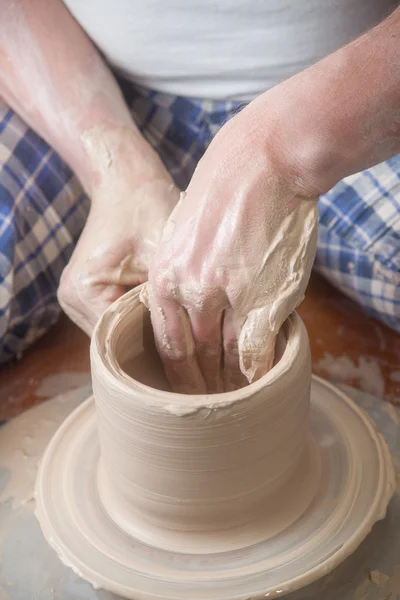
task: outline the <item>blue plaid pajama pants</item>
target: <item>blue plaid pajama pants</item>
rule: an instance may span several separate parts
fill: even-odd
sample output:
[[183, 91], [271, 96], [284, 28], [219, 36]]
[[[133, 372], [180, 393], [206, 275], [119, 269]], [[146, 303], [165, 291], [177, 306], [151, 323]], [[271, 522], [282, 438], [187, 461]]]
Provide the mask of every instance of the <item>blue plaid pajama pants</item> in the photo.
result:
[[[0, 99], [0, 363], [19, 355], [54, 324], [60, 313], [56, 295], [59, 279], [85, 223], [90, 204], [77, 178], [59, 156]], [[319, 239], [315, 267], [335, 285], [361, 305], [364, 310], [400, 332], [400, 154], [379, 165], [341, 181], [327, 194], [321, 197], [319, 205]], [[213, 136], [225, 121], [241, 107], [238, 103], [183, 98], [146, 90], [120, 79], [119, 83], [136, 122], [145, 137], [157, 151], [179, 187], [185, 189], [197, 164]]]

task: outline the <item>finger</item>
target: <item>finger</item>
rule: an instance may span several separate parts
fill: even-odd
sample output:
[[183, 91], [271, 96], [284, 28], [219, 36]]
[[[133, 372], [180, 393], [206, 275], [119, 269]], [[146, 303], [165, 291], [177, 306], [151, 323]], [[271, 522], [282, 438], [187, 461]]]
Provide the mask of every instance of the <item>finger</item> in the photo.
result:
[[223, 344], [223, 365], [224, 387], [224, 391], [232, 391], [243, 387], [248, 384], [247, 379], [240, 370], [240, 366], [238, 344], [238, 339], [242, 324], [239, 318], [232, 309], [227, 309], [224, 314], [222, 330]]
[[173, 390], [178, 393], [189, 394], [199, 394], [206, 393], [206, 385], [197, 362], [189, 318], [185, 309], [177, 302], [173, 300], [164, 300], [156, 301], [152, 293], [148, 293], [148, 298], [156, 345], [168, 380]]
[[76, 277], [74, 270], [70, 268], [66, 268], [63, 272], [57, 294], [58, 300], [62, 308], [72, 321], [76, 324], [90, 337], [98, 320], [107, 308], [127, 290], [123, 286], [100, 283], [93, 285], [92, 280], [83, 273]]
[[[98, 283], [90, 289], [90, 297], [88, 296], [89, 304], [95, 319], [94, 324], [98, 323], [96, 322], [108, 308], [127, 291], [127, 287], [120, 285]], [[82, 304], [84, 304], [83, 300]]]
[[250, 383], [259, 379], [264, 375], [272, 368], [274, 359], [276, 334], [270, 329], [269, 314], [268, 309], [264, 307], [252, 310], [248, 315], [239, 337], [239, 358], [241, 371], [245, 374], [247, 379]]
[[217, 393], [223, 391], [221, 371], [221, 321], [222, 311], [211, 311], [211, 314], [207, 315], [191, 310], [189, 314], [197, 362], [206, 384], [208, 393]]

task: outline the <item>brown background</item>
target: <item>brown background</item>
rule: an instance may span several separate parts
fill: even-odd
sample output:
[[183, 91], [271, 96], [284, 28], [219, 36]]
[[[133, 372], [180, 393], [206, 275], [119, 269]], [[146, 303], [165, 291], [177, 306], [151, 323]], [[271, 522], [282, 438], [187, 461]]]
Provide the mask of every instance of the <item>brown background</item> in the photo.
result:
[[[320, 364], [327, 362], [326, 358], [345, 357], [354, 362], [354, 367], [358, 367], [360, 359], [370, 363], [385, 387], [382, 400], [400, 406], [400, 336], [374, 319], [368, 318], [356, 304], [336, 290], [320, 276], [313, 275], [304, 301], [298, 310], [306, 324], [309, 334], [311, 344], [314, 373], [331, 379], [332, 373]], [[21, 358], [0, 368], [0, 420], [8, 419], [29, 407], [44, 400], [43, 393], [39, 395], [35, 393], [46, 378], [55, 374], [89, 372], [89, 339], [63, 315], [57, 325]], [[338, 376], [341, 381], [369, 392], [362, 377], [354, 376], [350, 377], [344, 368]]]

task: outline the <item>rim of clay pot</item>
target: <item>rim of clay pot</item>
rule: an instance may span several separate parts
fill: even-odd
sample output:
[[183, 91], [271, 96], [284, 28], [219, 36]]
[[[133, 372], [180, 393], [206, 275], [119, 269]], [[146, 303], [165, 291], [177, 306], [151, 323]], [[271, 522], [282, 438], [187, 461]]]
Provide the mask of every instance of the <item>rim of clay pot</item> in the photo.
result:
[[[154, 388], [139, 381], [131, 376], [121, 367], [116, 350], [116, 335], [126, 328], [126, 322], [133, 310], [140, 306], [144, 311], [148, 310], [140, 301], [140, 292], [143, 286], [138, 286], [113, 303], [103, 314], [96, 326], [92, 337], [90, 350], [92, 370], [96, 371], [97, 377], [104, 381], [116, 391], [119, 389], [125, 393], [131, 391], [142, 391], [144, 401], [177, 411], [181, 408], [182, 412], [186, 413], [194, 409], [229, 406], [234, 403], [246, 400], [255, 393], [270, 386], [281, 386], [280, 380], [282, 376], [294, 367], [298, 361], [303, 366], [302, 354], [307, 358], [309, 351], [309, 343], [307, 331], [301, 317], [294, 311], [282, 325], [281, 330], [285, 337], [285, 347], [281, 357], [268, 373], [255, 382], [237, 390], [215, 394], [198, 394], [188, 395]], [[99, 360], [103, 368], [100, 375], [97, 366]], [[302, 344], [304, 352], [300, 353]]]

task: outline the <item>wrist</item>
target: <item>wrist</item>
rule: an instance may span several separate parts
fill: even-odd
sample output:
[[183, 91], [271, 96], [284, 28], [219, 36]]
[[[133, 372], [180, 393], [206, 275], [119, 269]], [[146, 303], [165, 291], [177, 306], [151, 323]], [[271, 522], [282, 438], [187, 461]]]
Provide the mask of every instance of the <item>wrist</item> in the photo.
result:
[[115, 197], [118, 197], [118, 192], [128, 182], [137, 189], [155, 180], [165, 181], [165, 186], [171, 186], [172, 180], [157, 154], [134, 126], [129, 127], [105, 124], [85, 130], [81, 136], [81, 140], [89, 166], [88, 185], [93, 200], [104, 195], [96, 193], [102, 189], [114, 189]]
[[[320, 129], [312, 117], [314, 111], [307, 94], [301, 103], [301, 92], [298, 88], [292, 99], [284, 88], [284, 83], [279, 86], [269, 91], [252, 102], [238, 115], [236, 123], [232, 122], [236, 139], [242, 139], [243, 153], [250, 152], [249, 160], [261, 160], [268, 166], [267, 170], [278, 174], [282, 185], [291, 189], [294, 195], [313, 198], [323, 193], [325, 188], [329, 189], [332, 176], [333, 163], [341, 163], [341, 155], [335, 152], [335, 147], [326, 131]], [[242, 137], [237, 131], [243, 131]]]
[[318, 195], [326, 192], [340, 180], [351, 174], [368, 168], [400, 152], [400, 128], [398, 116], [400, 101], [398, 82], [400, 78], [399, 60], [400, 14], [399, 9], [391, 17], [374, 29], [309, 68], [258, 97], [241, 113], [247, 120], [246, 126], [258, 130], [265, 148], [291, 177], [305, 191], [305, 195]]

